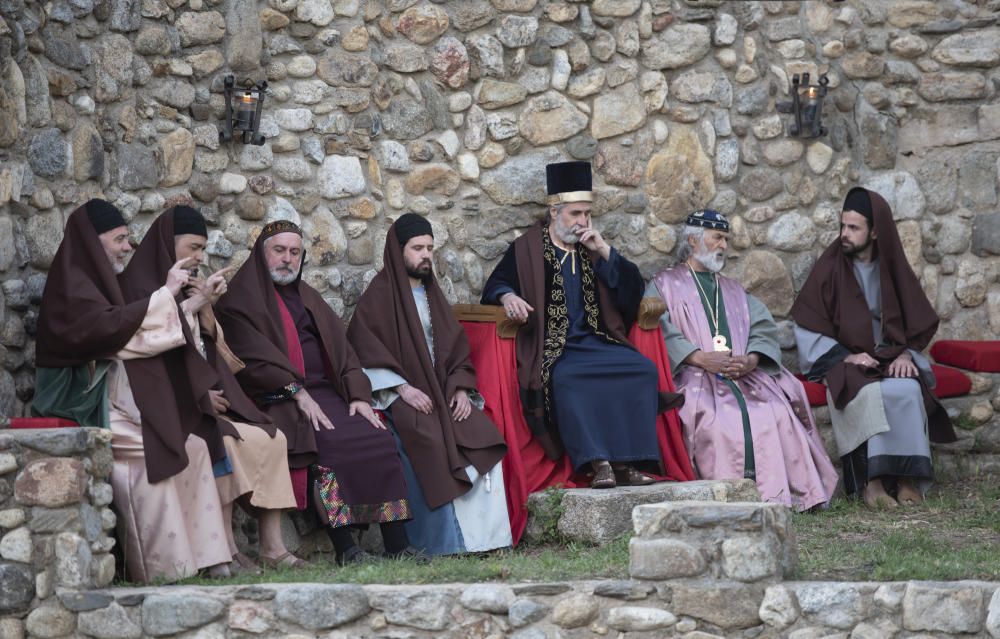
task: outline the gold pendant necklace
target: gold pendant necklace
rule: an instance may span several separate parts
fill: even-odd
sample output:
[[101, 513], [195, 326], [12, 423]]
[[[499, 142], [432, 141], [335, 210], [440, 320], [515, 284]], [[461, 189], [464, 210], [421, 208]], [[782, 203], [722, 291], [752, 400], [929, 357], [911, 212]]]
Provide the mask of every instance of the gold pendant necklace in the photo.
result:
[[713, 350], [717, 352], [729, 352], [730, 348], [728, 346], [726, 337], [722, 335], [720, 331], [719, 310], [719, 290], [720, 288], [717, 274], [715, 274], [715, 298], [713, 307], [694, 269], [688, 264], [689, 269], [695, 282], [701, 296], [705, 303], [709, 308], [710, 312], [708, 316], [713, 334]]

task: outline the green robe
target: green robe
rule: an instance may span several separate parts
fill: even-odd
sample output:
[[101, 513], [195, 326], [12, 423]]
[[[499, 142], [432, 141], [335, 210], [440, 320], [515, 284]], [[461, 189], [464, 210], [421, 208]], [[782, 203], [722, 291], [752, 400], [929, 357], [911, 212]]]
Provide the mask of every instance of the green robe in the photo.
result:
[[106, 360], [95, 363], [93, 373], [90, 364], [75, 367], [53, 368], [37, 367], [36, 372], [36, 384], [35, 393], [32, 403], [32, 412], [34, 416], [58, 417], [74, 421], [81, 426], [105, 428], [110, 428], [109, 407], [107, 385], [107, 372], [111, 362]]

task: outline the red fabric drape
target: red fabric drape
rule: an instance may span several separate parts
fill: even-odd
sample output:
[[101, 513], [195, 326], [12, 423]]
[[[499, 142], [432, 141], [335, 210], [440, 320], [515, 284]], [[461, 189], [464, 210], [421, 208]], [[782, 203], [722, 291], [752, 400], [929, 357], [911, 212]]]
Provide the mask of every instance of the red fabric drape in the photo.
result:
[[[515, 339], [500, 339], [492, 322], [461, 322], [469, 339], [472, 362], [477, 372], [478, 389], [485, 399], [485, 412], [500, 429], [509, 449], [503, 460], [504, 481], [514, 545], [520, 541], [527, 523], [527, 500], [530, 493], [559, 485], [568, 488], [589, 486], [589, 477], [574, 472], [566, 455], [557, 461], [549, 459], [537, 440], [533, 438], [524, 417], [520, 402], [516, 362]], [[695, 479], [682, 438], [680, 424], [675, 410], [658, 416], [657, 428], [666, 480], [685, 481]], [[631, 337], [637, 349], [656, 363], [660, 374], [659, 390], [674, 390], [664, 343], [659, 328], [647, 332], [634, 327]]]
[[[295, 324], [285, 304], [279, 294], [275, 291], [276, 298], [288, 351], [287, 355], [290, 362], [303, 377], [305, 376], [304, 357]], [[307, 505], [308, 481], [308, 468], [290, 468], [290, 474], [297, 510], [304, 510]]]

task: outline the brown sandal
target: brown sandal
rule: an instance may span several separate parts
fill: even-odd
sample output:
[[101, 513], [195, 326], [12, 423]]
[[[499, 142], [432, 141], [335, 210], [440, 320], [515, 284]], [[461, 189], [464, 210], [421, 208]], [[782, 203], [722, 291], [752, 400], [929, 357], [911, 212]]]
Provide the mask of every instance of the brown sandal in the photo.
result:
[[246, 575], [261, 575], [262, 571], [259, 565], [246, 555], [239, 551], [233, 558], [230, 567], [230, 571], [235, 575], [245, 574]]
[[641, 472], [630, 466], [614, 469], [616, 481], [619, 485], [640, 486], [650, 485], [656, 481], [653, 477]]
[[604, 463], [595, 469], [594, 477], [591, 483], [591, 489], [603, 489], [614, 488], [617, 484], [613, 470], [610, 464]]
[[271, 569], [286, 568], [306, 568], [311, 567], [309, 563], [293, 555], [289, 550], [275, 558], [271, 558], [261, 555], [260, 560], [263, 565]]

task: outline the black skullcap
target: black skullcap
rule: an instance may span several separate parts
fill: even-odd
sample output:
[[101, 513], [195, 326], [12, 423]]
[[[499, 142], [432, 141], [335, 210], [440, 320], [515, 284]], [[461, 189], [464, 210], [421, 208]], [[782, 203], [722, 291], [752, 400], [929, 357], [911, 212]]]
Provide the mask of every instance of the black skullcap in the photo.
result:
[[686, 218], [686, 225], [700, 227], [728, 232], [730, 228], [729, 222], [725, 216], [718, 212], [710, 209], [702, 209], [693, 213]]
[[406, 213], [399, 217], [394, 224], [396, 235], [401, 247], [405, 246], [408, 241], [413, 238], [424, 235], [429, 235], [433, 236], [432, 226], [426, 218], [414, 213]]
[[95, 198], [87, 202], [84, 206], [87, 216], [98, 235], [119, 227], [126, 226], [126, 221], [120, 210], [110, 203], [104, 200]]
[[570, 161], [550, 164], [546, 165], [546, 172], [547, 192], [551, 204], [576, 202], [592, 200], [592, 178], [591, 163], [584, 161]]
[[855, 187], [850, 190], [847, 195], [842, 210], [846, 211], [851, 210], [863, 215], [867, 220], [870, 227], [873, 223], [873, 215], [871, 199], [866, 189], [859, 187]]
[[207, 226], [204, 217], [198, 210], [186, 205], [179, 205], [174, 208], [174, 236], [187, 234], [198, 235], [207, 238]]

